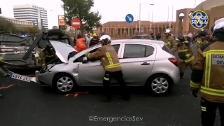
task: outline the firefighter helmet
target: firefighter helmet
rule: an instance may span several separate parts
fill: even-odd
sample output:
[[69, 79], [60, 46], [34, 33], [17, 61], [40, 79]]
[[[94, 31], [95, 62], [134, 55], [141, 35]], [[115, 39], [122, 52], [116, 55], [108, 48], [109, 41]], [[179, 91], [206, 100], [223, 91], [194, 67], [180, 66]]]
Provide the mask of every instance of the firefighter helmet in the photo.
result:
[[104, 35], [100, 37], [100, 42], [104, 45], [110, 44], [111, 42], [111, 37], [108, 35]]
[[220, 40], [224, 41], [224, 18], [220, 18], [222, 19], [219, 19], [215, 21], [215, 25], [213, 29], [213, 35], [219, 40]]

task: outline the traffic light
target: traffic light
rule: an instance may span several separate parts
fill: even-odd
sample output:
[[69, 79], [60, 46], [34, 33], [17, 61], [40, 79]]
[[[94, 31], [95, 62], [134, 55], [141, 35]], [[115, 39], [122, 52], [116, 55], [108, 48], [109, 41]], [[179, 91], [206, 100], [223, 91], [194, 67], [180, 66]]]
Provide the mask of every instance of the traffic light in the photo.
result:
[[1, 7], [0, 9], [0, 14], [2, 14]]

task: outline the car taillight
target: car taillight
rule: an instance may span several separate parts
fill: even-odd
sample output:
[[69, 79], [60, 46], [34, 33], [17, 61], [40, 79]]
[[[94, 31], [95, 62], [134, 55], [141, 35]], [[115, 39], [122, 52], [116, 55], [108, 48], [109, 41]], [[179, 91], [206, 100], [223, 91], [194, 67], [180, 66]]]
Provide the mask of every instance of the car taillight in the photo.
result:
[[178, 66], [178, 60], [175, 58], [169, 58], [168, 60], [175, 65]]

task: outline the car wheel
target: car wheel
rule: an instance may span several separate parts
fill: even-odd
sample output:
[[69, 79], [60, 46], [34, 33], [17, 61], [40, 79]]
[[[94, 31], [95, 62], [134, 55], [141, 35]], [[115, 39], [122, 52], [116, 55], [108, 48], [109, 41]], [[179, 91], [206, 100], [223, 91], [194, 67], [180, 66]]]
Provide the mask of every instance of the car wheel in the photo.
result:
[[76, 86], [74, 79], [69, 75], [67, 74], [60, 74], [58, 75], [54, 78], [53, 87], [56, 91], [62, 94], [68, 93], [72, 91]]
[[150, 78], [147, 84], [147, 86], [151, 93], [156, 96], [160, 96], [167, 95], [171, 88], [172, 82], [172, 80], [166, 75], [162, 74], [158, 74], [156, 75], [155, 75], [151, 77]]

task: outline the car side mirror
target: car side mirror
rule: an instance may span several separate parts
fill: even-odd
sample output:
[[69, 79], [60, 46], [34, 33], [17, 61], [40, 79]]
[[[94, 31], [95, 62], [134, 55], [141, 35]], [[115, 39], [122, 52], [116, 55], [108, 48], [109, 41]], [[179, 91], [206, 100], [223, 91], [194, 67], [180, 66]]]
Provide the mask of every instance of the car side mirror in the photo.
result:
[[87, 63], [88, 61], [87, 57], [83, 57], [82, 62], [83, 63]]

